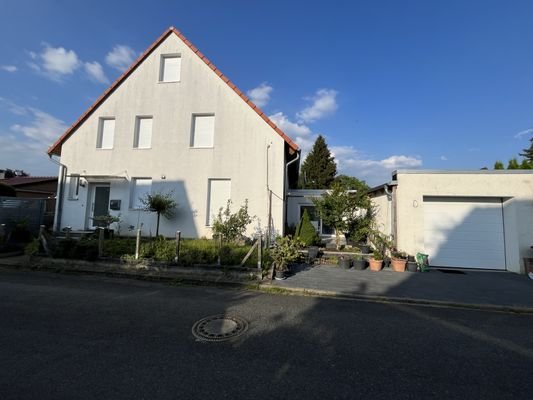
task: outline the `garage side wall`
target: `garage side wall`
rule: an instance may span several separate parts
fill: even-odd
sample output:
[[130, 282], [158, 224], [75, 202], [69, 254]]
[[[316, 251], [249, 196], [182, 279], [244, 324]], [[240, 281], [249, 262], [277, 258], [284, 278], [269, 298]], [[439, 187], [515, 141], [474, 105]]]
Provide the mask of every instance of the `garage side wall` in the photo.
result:
[[532, 257], [533, 252], [530, 248], [533, 244], [533, 173], [522, 171], [518, 173], [511, 173], [507, 171], [501, 173], [478, 171], [470, 173], [404, 173], [397, 171], [397, 230], [398, 248], [412, 254], [424, 250], [424, 196], [454, 197], [499, 198], [503, 199], [503, 218], [505, 242], [505, 258], [507, 270], [519, 273], [524, 273], [523, 257]]

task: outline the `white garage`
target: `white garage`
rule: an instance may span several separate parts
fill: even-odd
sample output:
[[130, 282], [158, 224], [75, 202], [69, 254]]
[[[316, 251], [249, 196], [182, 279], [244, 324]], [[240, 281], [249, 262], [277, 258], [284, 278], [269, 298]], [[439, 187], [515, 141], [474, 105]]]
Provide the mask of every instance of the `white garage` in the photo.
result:
[[397, 249], [413, 255], [419, 252], [429, 254], [430, 266], [513, 271], [517, 273], [525, 273], [524, 258], [533, 258], [533, 170], [486, 170], [464, 171], [414, 170], [398, 170], [393, 173], [392, 181], [374, 188], [370, 191], [376, 210], [376, 224], [383, 233], [391, 236]]
[[424, 197], [424, 250], [427, 254], [431, 254], [431, 264], [435, 266], [490, 269], [501, 270], [506, 269], [504, 227], [502, 198], [440, 197]]

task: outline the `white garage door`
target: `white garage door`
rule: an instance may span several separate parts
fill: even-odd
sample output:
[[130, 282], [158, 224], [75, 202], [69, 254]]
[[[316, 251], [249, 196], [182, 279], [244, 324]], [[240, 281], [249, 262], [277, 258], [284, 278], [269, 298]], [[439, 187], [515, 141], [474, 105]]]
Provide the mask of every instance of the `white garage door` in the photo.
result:
[[424, 197], [424, 237], [425, 251], [429, 256], [431, 265], [453, 267], [495, 269], [501, 270], [505, 268], [505, 258], [502, 205], [501, 199], [471, 198], [462, 198]]

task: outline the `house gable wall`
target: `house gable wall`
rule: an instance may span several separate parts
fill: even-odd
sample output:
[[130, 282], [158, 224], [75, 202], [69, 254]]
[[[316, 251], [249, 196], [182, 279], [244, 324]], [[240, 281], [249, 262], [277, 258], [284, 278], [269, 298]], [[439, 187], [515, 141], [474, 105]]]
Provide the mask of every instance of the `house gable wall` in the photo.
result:
[[[145, 229], [155, 230], [155, 217], [147, 213], [129, 210], [130, 182], [132, 177], [152, 177], [154, 191], [173, 191], [179, 207], [176, 219], [169, 221], [162, 219], [161, 233], [171, 236], [177, 228], [183, 230], [186, 236], [211, 236], [210, 228], [206, 227], [208, 178], [231, 178], [231, 195], [235, 208], [249, 200], [249, 211], [264, 228], [268, 224], [267, 185], [267, 154], [269, 167], [268, 186], [275, 193], [272, 197], [272, 217], [275, 228], [282, 232], [285, 152], [285, 141], [203, 61], [173, 33], [165, 39], [76, 130], [62, 145], [61, 161], [68, 169], [67, 174], [123, 176], [125, 181], [111, 181], [111, 199], [122, 199], [121, 214], [124, 226], [138, 226], [143, 222]], [[214, 148], [191, 149], [192, 114], [215, 114]], [[83, 229], [89, 206], [88, 187], [80, 189], [79, 199], [75, 201], [68, 200], [66, 189], [63, 209], [62, 226], [70, 225], [75, 229]], [[160, 56], [164, 54], [181, 54], [181, 76], [179, 82], [159, 83]], [[153, 116], [151, 149], [133, 149], [136, 116]], [[99, 119], [103, 117], [115, 117], [114, 149], [96, 149]]]

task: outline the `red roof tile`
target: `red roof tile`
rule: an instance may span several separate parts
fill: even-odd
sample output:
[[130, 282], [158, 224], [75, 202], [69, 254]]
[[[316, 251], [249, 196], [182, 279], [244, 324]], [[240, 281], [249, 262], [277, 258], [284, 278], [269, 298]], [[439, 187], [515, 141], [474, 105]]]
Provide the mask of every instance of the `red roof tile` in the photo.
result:
[[68, 138], [114, 90], [118, 88], [123, 81], [150, 55], [153, 50], [171, 34], [175, 34], [194, 52], [225, 82], [261, 117], [278, 133], [293, 150], [299, 150], [298, 146], [280, 129], [269, 119], [265, 116], [263, 112], [246, 96], [209, 60], [180, 32], [176, 28], [170, 27], [130, 66], [121, 76], [106, 89], [102, 95], [78, 118], [48, 150], [49, 156], [61, 154], [61, 146]]

